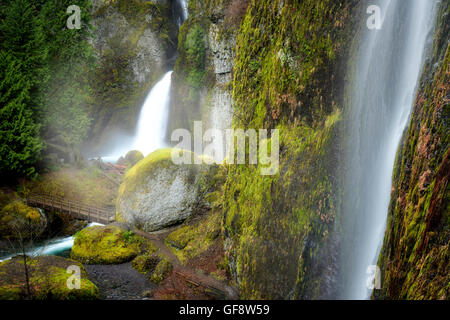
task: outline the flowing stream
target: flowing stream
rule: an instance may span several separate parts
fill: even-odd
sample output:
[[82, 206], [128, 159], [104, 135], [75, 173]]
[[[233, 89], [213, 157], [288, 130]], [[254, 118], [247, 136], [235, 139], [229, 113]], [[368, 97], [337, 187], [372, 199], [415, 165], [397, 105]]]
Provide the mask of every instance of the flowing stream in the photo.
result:
[[[28, 256], [32, 257], [48, 255], [63, 255], [69, 251], [73, 247], [74, 237], [72, 236], [68, 237], [60, 237], [51, 239], [35, 244], [35, 246], [27, 249], [26, 252]], [[7, 254], [0, 256], [0, 262], [7, 260], [18, 254], [22, 254], [16, 250], [15, 252]], [[98, 225], [102, 225], [97, 223], [91, 223], [87, 227]]]
[[381, 8], [382, 25], [380, 30], [364, 30], [362, 41], [354, 67], [354, 72], [347, 95], [349, 99], [346, 134], [344, 186], [342, 257], [339, 299], [367, 299], [371, 293], [368, 284], [371, 272], [369, 268], [376, 265], [383, 240], [392, 184], [391, 180], [396, 153], [403, 133], [408, 122], [415, 95], [418, 80], [433, 27], [436, 0], [380, 0], [371, 2]]

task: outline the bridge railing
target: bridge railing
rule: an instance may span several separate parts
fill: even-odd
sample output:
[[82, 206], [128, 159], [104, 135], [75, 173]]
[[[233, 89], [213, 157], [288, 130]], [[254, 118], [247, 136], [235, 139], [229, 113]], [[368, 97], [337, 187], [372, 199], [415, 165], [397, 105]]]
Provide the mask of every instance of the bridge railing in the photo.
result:
[[87, 220], [90, 222], [96, 222], [106, 224], [114, 221], [115, 213], [114, 209], [106, 207], [102, 208], [100, 207], [87, 205], [78, 201], [69, 200], [58, 196], [43, 194], [32, 194], [27, 197], [27, 203], [30, 205], [34, 205], [43, 209], [58, 210], [64, 213], [67, 213], [72, 216], [79, 219]]

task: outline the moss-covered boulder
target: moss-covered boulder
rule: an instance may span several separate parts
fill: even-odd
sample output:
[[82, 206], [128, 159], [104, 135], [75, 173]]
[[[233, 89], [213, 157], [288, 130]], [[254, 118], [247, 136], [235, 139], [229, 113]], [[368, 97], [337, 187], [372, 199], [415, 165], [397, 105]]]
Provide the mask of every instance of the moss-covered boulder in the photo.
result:
[[148, 243], [146, 240], [139, 236], [135, 235], [130, 231], [125, 231], [115, 226], [94, 226], [84, 229], [76, 234], [71, 252], [71, 258], [86, 264], [117, 264], [130, 261], [140, 253]]
[[169, 274], [172, 270], [173, 269], [173, 265], [166, 257], [162, 257], [151, 276], [151, 281], [155, 283], [156, 284], [158, 284], [164, 280]]
[[136, 270], [143, 274], [148, 274], [153, 272], [160, 261], [160, 257], [156, 254], [150, 254], [146, 254], [140, 255], [135, 258], [132, 262], [132, 267]]
[[46, 217], [42, 214], [36, 208], [32, 208], [20, 201], [13, 201], [2, 208], [0, 212], [0, 238], [13, 240], [21, 237], [25, 239], [38, 236], [45, 230], [47, 223]]
[[118, 160], [117, 164], [122, 165], [129, 167], [131, 167], [135, 165], [144, 158], [144, 156], [141, 151], [135, 150], [131, 150], [133, 151], [129, 151], [125, 156], [126, 157], [122, 157]]
[[[98, 298], [99, 290], [88, 278], [86, 271], [80, 263], [72, 260], [54, 256], [45, 256], [26, 259], [29, 272], [29, 291], [27, 288], [25, 273], [24, 260], [22, 256], [18, 256], [0, 263], [0, 300], [38, 299], [39, 300], [49, 299], [58, 300], [90, 300]], [[69, 289], [68, 283], [75, 284], [69, 278], [75, 274], [67, 268], [74, 266], [80, 268], [80, 288]]]
[[141, 161], [128, 172], [120, 188], [116, 207], [117, 211], [116, 219], [148, 232], [157, 230], [183, 221], [191, 215], [200, 201], [202, 193], [203, 178], [210, 172], [210, 167], [205, 165], [187, 164], [175, 164], [172, 160], [172, 151], [179, 152], [183, 155], [189, 156], [192, 161], [200, 159], [191, 152], [174, 149], [162, 149], [154, 152]]

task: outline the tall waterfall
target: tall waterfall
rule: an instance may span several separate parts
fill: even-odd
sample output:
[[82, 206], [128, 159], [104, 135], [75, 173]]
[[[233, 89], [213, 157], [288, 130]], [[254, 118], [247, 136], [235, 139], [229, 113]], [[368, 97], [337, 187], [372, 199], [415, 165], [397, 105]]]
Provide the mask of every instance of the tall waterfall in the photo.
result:
[[178, 0], [180, 4], [181, 10], [182, 8], [183, 17], [183, 21], [187, 19], [188, 17], [188, 0]]
[[354, 67], [354, 72], [347, 95], [349, 99], [347, 121], [344, 163], [345, 168], [344, 177], [343, 227], [341, 275], [341, 299], [367, 299], [371, 293], [367, 284], [372, 272], [368, 267], [376, 265], [384, 234], [392, 184], [391, 180], [396, 153], [402, 135], [406, 126], [414, 99], [428, 37], [433, 28], [434, 14], [436, 2], [432, 0], [379, 0], [370, 2], [381, 8], [382, 26], [380, 30], [364, 30], [362, 42]]
[[178, 27], [180, 27], [183, 22], [188, 18], [188, 0], [176, 0], [173, 4], [172, 10], [173, 10], [174, 14]]
[[140, 113], [137, 130], [135, 141], [132, 149], [141, 151], [145, 156], [164, 145], [164, 138], [166, 130], [168, 118], [168, 111], [169, 97], [171, 82], [172, 71], [168, 71], [164, 76], [152, 89], [146, 99]]

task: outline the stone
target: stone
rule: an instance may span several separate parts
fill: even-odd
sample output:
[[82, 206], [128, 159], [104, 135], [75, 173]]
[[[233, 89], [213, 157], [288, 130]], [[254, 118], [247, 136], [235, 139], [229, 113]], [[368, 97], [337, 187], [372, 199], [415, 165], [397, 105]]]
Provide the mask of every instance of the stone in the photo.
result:
[[[154, 152], [141, 161], [128, 172], [120, 188], [116, 207], [117, 209], [116, 219], [146, 232], [156, 231], [183, 221], [191, 215], [200, 201], [201, 187], [200, 183], [201, 177], [208, 173], [207, 165], [189, 165], [185, 164], [177, 165], [172, 162], [171, 155], [172, 149], [162, 149]], [[190, 153], [194, 157], [198, 157], [189, 151], [181, 151]]]

